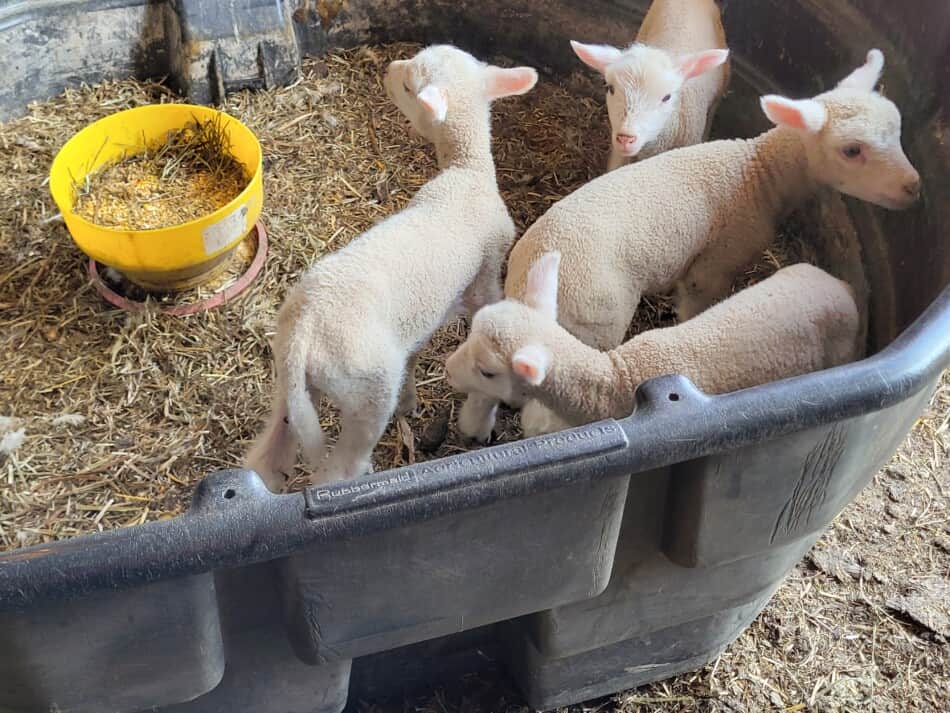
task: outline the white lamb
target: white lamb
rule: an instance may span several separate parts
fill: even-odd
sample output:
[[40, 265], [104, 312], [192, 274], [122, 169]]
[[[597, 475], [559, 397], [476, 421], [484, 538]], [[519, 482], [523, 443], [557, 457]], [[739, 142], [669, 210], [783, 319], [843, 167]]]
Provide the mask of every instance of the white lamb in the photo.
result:
[[482, 308], [474, 317], [469, 339], [446, 361], [446, 375], [455, 389], [480, 392], [500, 400], [535, 399], [554, 412], [566, 427], [606, 418], [621, 418], [632, 414], [638, 385], [649, 378], [676, 373], [687, 377], [706, 393], [725, 393], [846, 363], [855, 358], [860, 316], [850, 286], [806, 262], [781, 269], [767, 279], [732, 296], [690, 320], [676, 326], [646, 331], [607, 353], [585, 345], [557, 323], [559, 253], [547, 253], [531, 269], [523, 302], [510, 299]]
[[[585, 344], [611, 350], [622, 342], [642, 295], [676, 289], [676, 308], [680, 322], [690, 318], [728, 294], [735, 277], [761, 254], [773, 237], [777, 222], [823, 185], [891, 209], [905, 209], [917, 200], [921, 180], [900, 146], [901, 115], [893, 103], [873, 91], [884, 63], [880, 50], [870, 50], [866, 61], [833, 89], [812, 99], [794, 100], [772, 95], [761, 98], [762, 109], [777, 127], [753, 139], [717, 141], [677, 149], [603, 175], [558, 202], [527, 230], [509, 256], [505, 296], [522, 299], [528, 270], [544, 252], [559, 251], [562, 257], [558, 320]], [[459, 415], [459, 427], [464, 436], [485, 442], [490, 436], [497, 401], [477, 395], [468, 398]], [[522, 427], [528, 434], [550, 429], [547, 415], [535, 403], [522, 412]]]
[[[288, 295], [280, 311], [274, 344], [276, 383], [273, 407], [266, 427], [247, 455], [246, 466], [256, 471], [274, 491], [295, 462], [298, 439], [313, 473], [313, 483], [354, 477], [372, 470], [371, 452], [395, 411], [411, 412], [417, 403], [413, 371], [416, 353], [443, 322], [461, 308], [472, 310], [501, 298], [501, 270], [516, 233], [514, 225], [499, 194], [490, 146], [490, 103], [496, 98], [528, 92], [538, 80], [535, 70], [527, 67], [504, 69], [488, 65], [452, 46], [431, 46], [410, 59], [390, 63], [384, 81], [387, 93], [420, 134], [435, 144], [441, 173], [422, 187], [405, 209], [380, 223], [342, 249], [317, 261]], [[322, 394], [340, 407], [342, 427], [338, 442], [328, 457], [316, 407]]]
[[654, 0], [641, 25], [635, 43], [623, 50], [609, 45], [592, 45], [571, 41], [574, 51], [583, 62], [604, 75], [607, 86], [606, 100], [612, 135], [607, 171], [629, 164], [635, 157], [648, 158], [670, 149], [699, 143], [707, 138], [712, 118], [729, 81], [728, 52], [718, 4], [713, 0]]

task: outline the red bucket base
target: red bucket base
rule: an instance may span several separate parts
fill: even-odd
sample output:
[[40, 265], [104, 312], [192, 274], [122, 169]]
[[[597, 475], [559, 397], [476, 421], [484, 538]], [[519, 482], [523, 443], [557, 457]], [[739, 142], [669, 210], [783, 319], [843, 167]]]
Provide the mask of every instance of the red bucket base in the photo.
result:
[[[194, 314], [214, 309], [232, 301], [243, 293], [254, 281], [263, 267], [268, 249], [267, 235], [262, 222], [258, 221], [254, 229], [245, 240], [251, 240], [256, 233], [257, 246], [254, 257], [247, 270], [234, 282], [223, 289], [201, 300], [182, 305], [158, 306], [153, 308], [164, 314], [179, 316]], [[89, 275], [98, 293], [108, 302], [114, 306], [127, 311], [143, 311], [147, 309], [150, 301], [155, 306], [155, 300], [137, 300], [116, 292], [100, 275], [98, 263], [90, 257], [88, 267]]]

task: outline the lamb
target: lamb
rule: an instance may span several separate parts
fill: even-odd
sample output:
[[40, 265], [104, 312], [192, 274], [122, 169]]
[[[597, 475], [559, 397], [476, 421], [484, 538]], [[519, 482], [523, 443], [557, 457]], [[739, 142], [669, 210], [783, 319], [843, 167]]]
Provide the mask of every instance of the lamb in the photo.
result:
[[607, 171], [611, 171], [640, 158], [648, 158], [673, 148], [692, 145], [706, 140], [715, 110], [728, 85], [730, 70], [727, 62], [728, 54], [719, 6], [715, 0], [654, 0], [642, 23], [635, 42], [625, 49], [604, 45], [594, 45], [571, 41], [572, 49], [584, 63], [604, 75], [607, 85], [606, 100], [612, 135]]
[[852, 288], [813, 265], [802, 263], [783, 268], [770, 277], [738, 293], [681, 325], [642, 332], [617, 348], [604, 353], [584, 344], [557, 323], [559, 253], [544, 254], [530, 270], [523, 302], [509, 299], [483, 308], [475, 315], [468, 340], [446, 361], [446, 375], [455, 389], [477, 392], [502, 400], [534, 398], [559, 416], [558, 427], [574, 426], [605, 418], [619, 418], [632, 414], [638, 385], [649, 378], [675, 373], [686, 376], [707, 393], [725, 393], [842, 364], [855, 358], [860, 319]]
[[[920, 177], [903, 152], [900, 142], [901, 117], [896, 105], [873, 91], [883, 67], [883, 55], [877, 49], [869, 51], [866, 62], [832, 89], [811, 99], [795, 100], [775, 95], [762, 96], [761, 107], [776, 127], [753, 139], [715, 141], [678, 149], [600, 176], [558, 202], [527, 230], [510, 254], [504, 295], [521, 300], [529, 268], [544, 252], [559, 251], [562, 256], [559, 320], [569, 332], [587, 344], [605, 351], [620, 344], [643, 294], [664, 292], [674, 287], [678, 320], [686, 321], [728, 294], [735, 277], [761, 254], [774, 235], [777, 222], [823, 185], [890, 209], [907, 209], [919, 198]], [[459, 415], [459, 429], [465, 437], [484, 442], [490, 437], [497, 402], [477, 394], [467, 400]], [[532, 403], [522, 411], [522, 427], [528, 433], [543, 428], [544, 410]]]
[[[294, 466], [298, 440], [316, 483], [352, 478], [372, 470], [371, 453], [394, 412], [412, 412], [417, 404], [413, 373], [417, 352], [441, 324], [461, 309], [472, 310], [501, 298], [501, 271], [517, 231], [498, 190], [490, 145], [490, 104], [494, 99], [528, 92], [538, 80], [536, 70], [526, 67], [506, 69], [491, 66], [450, 45], [428, 46], [411, 59], [391, 62], [383, 79], [387, 93], [419, 134], [434, 143], [441, 172], [420, 189], [405, 209], [371, 228], [344, 248], [317, 261], [291, 291], [280, 310], [274, 345], [276, 382], [273, 407], [267, 425], [246, 456], [246, 466], [256, 471], [272, 491], [281, 489], [282, 474]], [[328, 457], [316, 407], [322, 394], [340, 407], [342, 427], [338, 442]]]

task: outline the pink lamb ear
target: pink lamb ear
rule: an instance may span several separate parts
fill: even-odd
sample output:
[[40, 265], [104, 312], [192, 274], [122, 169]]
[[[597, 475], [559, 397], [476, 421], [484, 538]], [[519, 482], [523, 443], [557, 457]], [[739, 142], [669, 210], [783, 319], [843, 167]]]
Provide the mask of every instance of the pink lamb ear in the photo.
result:
[[685, 80], [699, 76], [723, 64], [727, 59], [729, 55], [729, 49], [714, 49], [685, 55], [679, 58], [678, 62], [679, 70]]
[[444, 122], [447, 112], [447, 96], [445, 90], [430, 84], [422, 89], [417, 95], [417, 98], [428, 111], [433, 119], [438, 122]]
[[528, 345], [518, 350], [512, 357], [512, 368], [513, 372], [532, 385], [538, 386], [544, 381], [550, 366], [551, 356], [547, 349], [539, 345]]
[[524, 94], [533, 88], [538, 78], [537, 71], [530, 67], [502, 68], [489, 65], [486, 69], [486, 93], [489, 100], [493, 100], [503, 97]]
[[849, 88], [867, 91], [873, 91], [881, 75], [884, 64], [884, 55], [879, 49], [871, 49], [867, 54], [865, 64], [859, 67], [837, 84], [838, 88]]
[[606, 45], [585, 44], [571, 40], [570, 43], [575, 53], [585, 64], [599, 72], [603, 73], [608, 65], [618, 60], [622, 55], [622, 51], [618, 48]]
[[760, 100], [761, 106], [767, 117], [777, 126], [781, 126], [811, 133], [818, 133], [826, 123], [828, 113], [822, 104], [814, 100], [793, 100], [776, 95], [765, 95]]
[[534, 262], [527, 275], [524, 299], [525, 304], [552, 319], [557, 319], [558, 277], [558, 273], [561, 256], [559, 252], [553, 251], [544, 254]]

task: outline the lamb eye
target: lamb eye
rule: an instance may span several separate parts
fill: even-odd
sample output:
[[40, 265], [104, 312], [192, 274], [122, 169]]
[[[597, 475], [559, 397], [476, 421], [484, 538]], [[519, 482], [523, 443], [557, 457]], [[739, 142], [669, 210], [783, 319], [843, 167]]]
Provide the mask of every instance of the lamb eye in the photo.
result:
[[407, 93], [411, 93], [411, 89], [409, 87], [405, 82], [403, 85], [404, 89]]
[[487, 379], [491, 379], [495, 377], [497, 373], [490, 372], [483, 369], [479, 369], [480, 373], [483, 377]]
[[615, 90], [613, 85], [609, 84], [607, 86], [607, 92], [612, 95], [614, 94]]
[[855, 144], [853, 145], [849, 145], [843, 148], [841, 151], [844, 156], [849, 159], [853, 159], [859, 157], [861, 154], [862, 150], [860, 145]]
[[670, 101], [672, 95], [670, 94], [668, 94], [664, 96], [661, 101], [664, 103]]

